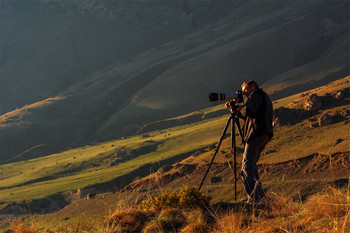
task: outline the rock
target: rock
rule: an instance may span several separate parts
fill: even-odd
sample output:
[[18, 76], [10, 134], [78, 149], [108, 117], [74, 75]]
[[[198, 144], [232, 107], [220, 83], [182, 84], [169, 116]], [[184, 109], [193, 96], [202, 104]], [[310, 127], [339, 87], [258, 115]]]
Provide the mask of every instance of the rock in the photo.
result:
[[195, 157], [196, 157], [205, 152], [203, 151], [205, 150], [200, 149], [202, 150], [198, 150], [191, 155]]
[[121, 158], [121, 159], [126, 157], [126, 155], [127, 155], [125, 151], [118, 151], [115, 153], [115, 157], [117, 158]]
[[218, 183], [222, 181], [222, 178], [220, 177], [211, 177], [210, 182], [213, 183]]
[[93, 193], [88, 193], [86, 196], [86, 200], [90, 200], [91, 199], [95, 196], [97, 195]]
[[266, 155], [276, 152], [275, 150], [267, 150], [266, 152], [262, 153], [262, 155]]
[[274, 116], [273, 121], [273, 125], [274, 127], [278, 127], [281, 126], [286, 125], [286, 123], [283, 119], [286, 114], [286, 109], [284, 107], [280, 107], [280, 108], [275, 109], [273, 114]]
[[284, 125], [283, 124], [280, 118], [278, 117], [274, 117], [273, 122], [273, 126], [276, 127]]
[[278, 127], [290, 124], [293, 124], [299, 121], [301, 117], [300, 115], [300, 111], [296, 109], [292, 109], [281, 107], [276, 109], [275, 109], [273, 113], [274, 118], [273, 119], [273, 125], [274, 127]]
[[339, 138], [338, 140], [337, 138], [335, 145], [336, 145], [344, 141], [343, 139]]
[[322, 105], [317, 94], [313, 94], [310, 96], [306, 96], [305, 101], [304, 99], [303, 106], [304, 110], [309, 111], [314, 111], [320, 108]]
[[319, 126], [319, 122], [318, 124], [317, 120], [310, 119], [308, 120], [307, 121], [309, 129], [310, 128], [314, 128]]
[[335, 98], [338, 100], [342, 100], [344, 97], [344, 92], [340, 91], [335, 95]]
[[163, 166], [158, 169], [157, 172], [158, 174], [162, 174], [172, 169], [172, 166], [168, 164], [167, 164]]
[[327, 113], [325, 114], [319, 118], [319, 126], [324, 126], [329, 124], [332, 123], [333, 117]]
[[66, 194], [66, 199], [70, 201], [71, 202], [77, 200], [81, 198], [81, 189], [78, 188], [76, 191], [70, 191], [67, 193]]
[[350, 115], [350, 111], [345, 109], [344, 108], [340, 114], [340, 116], [345, 118], [346, 117]]

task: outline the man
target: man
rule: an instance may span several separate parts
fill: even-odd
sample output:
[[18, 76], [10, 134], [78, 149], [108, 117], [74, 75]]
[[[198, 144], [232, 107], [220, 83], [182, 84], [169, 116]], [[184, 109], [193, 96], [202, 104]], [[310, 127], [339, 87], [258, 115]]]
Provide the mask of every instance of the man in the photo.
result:
[[273, 136], [273, 128], [272, 124], [273, 118], [273, 108], [272, 103], [269, 97], [258, 85], [255, 81], [249, 80], [242, 84], [242, 92], [248, 99], [244, 105], [237, 107], [237, 115], [244, 119], [243, 132], [243, 137], [245, 142], [245, 146], [242, 163], [242, 170], [241, 174], [244, 182], [244, 186], [248, 196], [248, 202], [258, 202], [264, 195], [263, 189], [262, 189], [257, 168], [257, 164], [260, 154]]

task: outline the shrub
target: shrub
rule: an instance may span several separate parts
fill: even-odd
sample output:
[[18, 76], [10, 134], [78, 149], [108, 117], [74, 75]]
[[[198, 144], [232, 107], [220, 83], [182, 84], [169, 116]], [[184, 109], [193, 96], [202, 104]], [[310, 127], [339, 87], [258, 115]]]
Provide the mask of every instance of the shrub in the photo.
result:
[[202, 210], [196, 209], [198, 210], [194, 210], [187, 212], [184, 213], [186, 219], [186, 223], [184, 227], [179, 231], [182, 233], [190, 233], [203, 232], [207, 232], [208, 225], [207, 222], [207, 216], [204, 215]]
[[241, 213], [236, 213], [232, 210], [229, 211], [229, 212], [221, 216], [218, 216], [216, 220], [216, 225], [214, 228], [213, 232], [229, 233], [234, 232], [240, 232], [244, 231], [247, 227], [248, 226], [249, 218]]
[[179, 191], [175, 190], [171, 192], [165, 192], [158, 197], [151, 196], [148, 200], [142, 202], [141, 206], [145, 209], [153, 208], [156, 209], [161, 209], [170, 207], [177, 208], [186, 209], [199, 208], [204, 209], [208, 207], [210, 201], [210, 197], [204, 195], [198, 191], [196, 187], [191, 187], [187, 186]]
[[32, 222], [32, 224], [28, 224], [22, 221], [22, 219], [16, 218], [11, 224], [11, 228], [14, 233], [33, 233], [37, 232], [36, 228]]
[[185, 217], [180, 209], [172, 208], [167, 208], [169, 209], [164, 209], [159, 213], [158, 217], [151, 221], [143, 230], [144, 233], [151, 232], [174, 232], [178, 229], [181, 228], [185, 221]]
[[132, 232], [136, 231], [140, 232], [143, 228], [145, 223], [149, 221], [154, 217], [156, 213], [154, 211], [148, 210], [138, 210], [134, 208], [128, 207], [129, 208], [118, 209], [111, 215], [107, 217], [107, 222], [111, 225], [115, 226], [115, 229], [118, 229], [123, 232], [126, 231]]

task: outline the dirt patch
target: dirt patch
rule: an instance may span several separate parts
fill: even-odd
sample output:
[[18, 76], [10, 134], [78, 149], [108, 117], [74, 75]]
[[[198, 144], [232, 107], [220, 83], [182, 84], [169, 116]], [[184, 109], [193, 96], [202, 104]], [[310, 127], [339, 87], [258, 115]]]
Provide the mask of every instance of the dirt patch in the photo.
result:
[[[309, 156], [294, 160], [273, 164], [259, 164], [258, 168], [265, 181], [283, 178], [287, 180], [296, 179], [325, 179], [349, 177], [350, 173], [350, 151], [345, 152], [339, 152], [331, 155], [316, 153]], [[168, 171], [162, 174], [156, 173], [127, 185], [124, 189], [124, 191], [136, 191], [154, 190], [159, 188], [168, 186], [169, 187], [187, 184], [190, 185], [198, 185], [202, 178], [207, 168], [207, 164], [178, 164]], [[204, 185], [211, 185], [210, 177], [217, 177], [221, 178], [219, 183], [232, 183], [234, 174], [233, 169], [234, 164], [231, 161], [226, 163], [213, 163]], [[241, 169], [241, 164], [237, 163], [237, 176], [239, 176], [239, 172]]]
[[313, 178], [317, 179], [332, 178], [346, 177], [350, 175], [350, 152], [340, 152], [333, 154], [329, 155], [325, 154], [316, 153], [306, 157], [294, 160], [273, 164], [265, 164], [260, 166], [264, 173], [270, 174], [274, 176], [284, 175], [285, 177], [292, 178], [300, 179]]

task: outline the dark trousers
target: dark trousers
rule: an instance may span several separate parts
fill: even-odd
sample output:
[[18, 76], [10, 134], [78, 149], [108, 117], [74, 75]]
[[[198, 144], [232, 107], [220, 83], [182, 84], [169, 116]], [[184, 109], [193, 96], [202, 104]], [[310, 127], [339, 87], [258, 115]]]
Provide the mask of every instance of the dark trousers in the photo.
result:
[[257, 167], [257, 163], [259, 159], [260, 154], [263, 150], [270, 139], [268, 135], [260, 135], [252, 139], [251, 139], [246, 143], [242, 163], [242, 170], [241, 174], [243, 179], [244, 185], [248, 198], [258, 201], [264, 195], [260, 181]]

